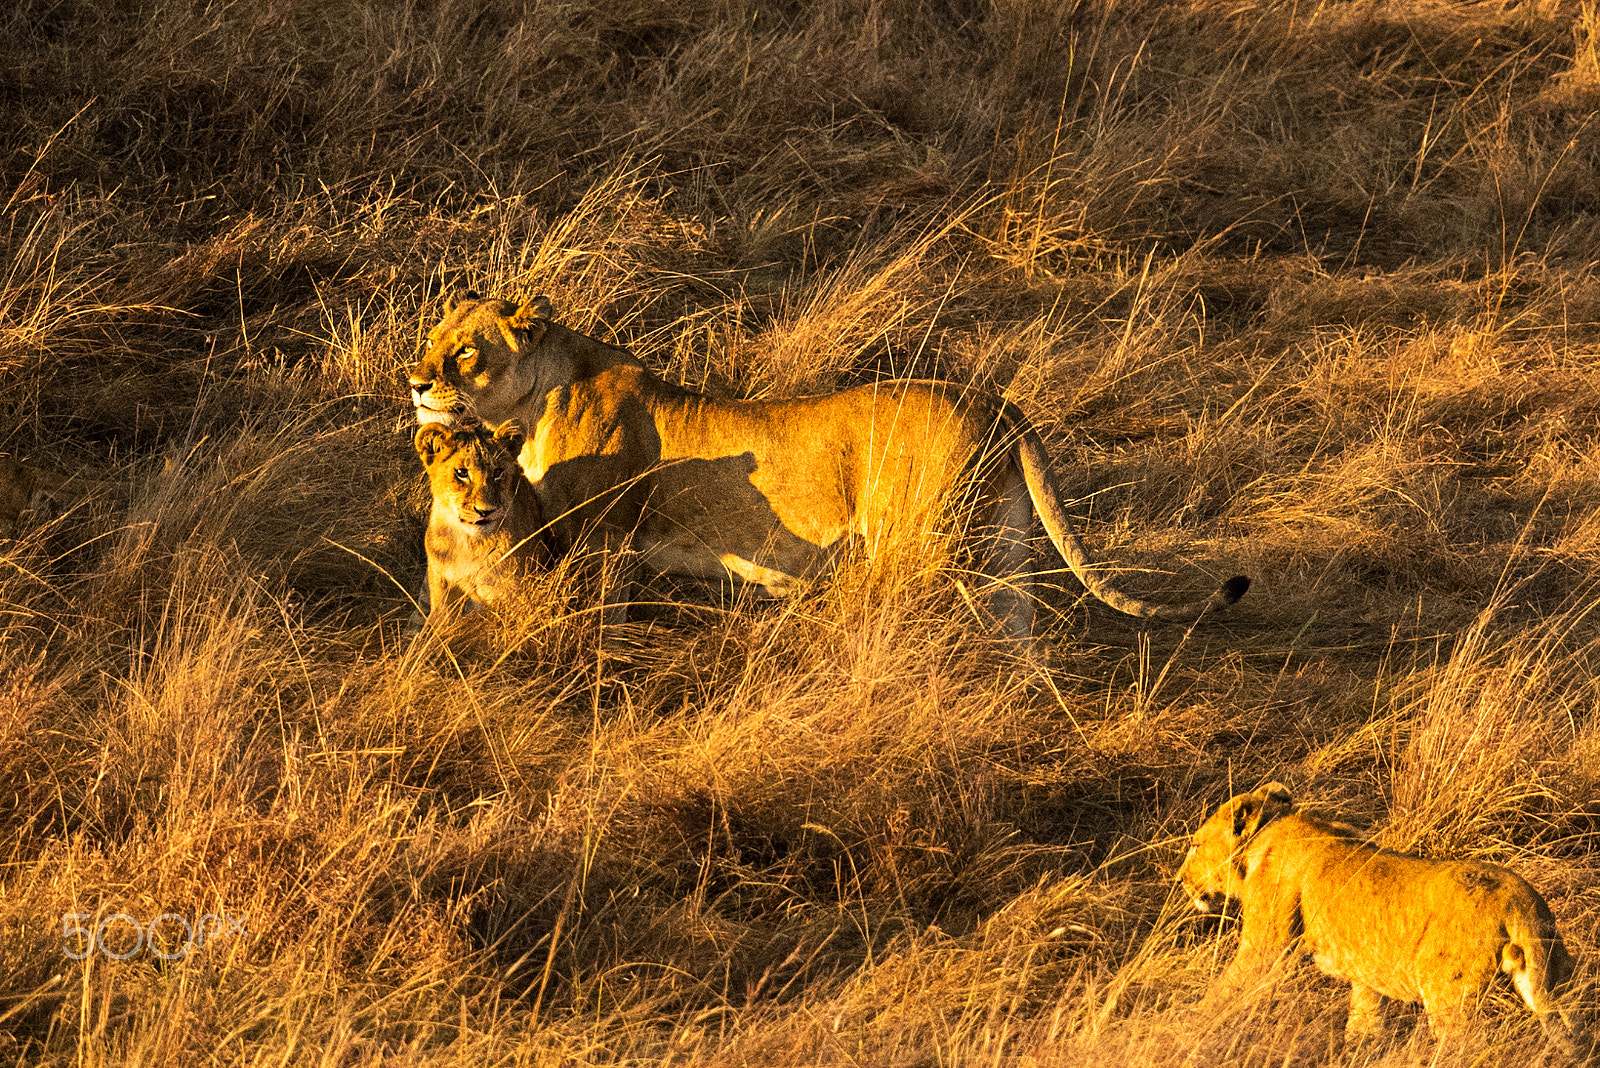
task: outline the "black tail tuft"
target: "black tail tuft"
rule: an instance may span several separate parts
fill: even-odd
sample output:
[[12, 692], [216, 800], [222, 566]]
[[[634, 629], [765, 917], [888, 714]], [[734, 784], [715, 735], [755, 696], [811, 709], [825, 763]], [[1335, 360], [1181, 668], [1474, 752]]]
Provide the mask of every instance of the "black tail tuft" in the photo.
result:
[[1239, 575], [1228, 579], [1222, 586], [1220, 591], [1226, 603], [1231, 604], [1235, 603], [1241, 599], [1249, 589], [1252, 580], [1247, 576]]

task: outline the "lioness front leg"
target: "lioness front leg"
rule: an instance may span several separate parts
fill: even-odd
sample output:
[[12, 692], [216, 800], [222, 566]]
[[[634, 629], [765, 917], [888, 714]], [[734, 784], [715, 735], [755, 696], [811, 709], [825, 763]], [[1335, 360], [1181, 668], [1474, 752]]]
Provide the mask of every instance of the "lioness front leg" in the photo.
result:
[[573, 550], [582, 605], [596, 605], [600, 616], [602, 646], [626, 620], [639, 583], [640, 555], [636, 550], [631, 536], [608, 525], [602, 525], [599, 529], [591, 530], [579, 539]]

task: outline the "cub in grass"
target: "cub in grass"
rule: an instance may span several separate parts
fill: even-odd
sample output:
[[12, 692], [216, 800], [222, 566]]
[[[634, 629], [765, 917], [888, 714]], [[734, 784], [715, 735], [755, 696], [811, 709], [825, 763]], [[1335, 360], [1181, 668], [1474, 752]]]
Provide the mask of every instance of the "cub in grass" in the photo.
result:
[[1384, 1031], [1383, 999], [1421, 1002], [1435, 1036], [1460, 1033], [1483, 989], [1498, 971], [1506, 973], [1550, 1040], [1571, 1055], [1583, 1038], [1576, 1018], [1560, 997], [1574, 967], [1546, 903], [1528, 882], [1504, 867], [1468, 860], [1432, 860], [1390, 852], [1356, 840], [1351, 829], [1295, 811], [1289, 790], [1277, 782], [1227, 800], [1198, 830], [1179, 874], [1180, 883], [1198, 911], [1216, 914], [1232, 899], [1243, 922], [1237, 955], [1222, 979], [1222, 993], [1232, 992], [1265, 970], [1297, 940], [1326, 974], [1352, 982], [1347, 1033], [1376, 1036]]
[[492, 431], [479, 422], [466, 422], [450, 427], [437, 423], [420, 426], [414, 437], [415, 448], [427, 471], [433, 498], [425, 539], [428, 575], [420, 609], [412, 624], [420, 626], [423, 616], [461, 605], [468, 612], [501, 599], [521, 580], [527, 568], [543, 563], [542, 524], [536, 498], [515, 459], [525, 440], [521, 425], [511, 421]]
[[66, 482], [64, 478], [23, 463], [11, 457], [0, 455], [0, 538], [13, 538], [21, 536], [30, 524], [30, 520], [37, 523], [41, 517], [47, 515], [53, 495]]

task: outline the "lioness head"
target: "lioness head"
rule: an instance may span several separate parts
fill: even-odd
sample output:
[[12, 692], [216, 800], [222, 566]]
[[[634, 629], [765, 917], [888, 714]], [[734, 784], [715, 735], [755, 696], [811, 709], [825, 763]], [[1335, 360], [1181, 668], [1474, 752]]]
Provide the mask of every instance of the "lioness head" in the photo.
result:
[[1196, 909], [1204, 913], [1221, 913], [1229, 898], [1238, 899], [1240, 886], [1246, 874], [1239, 851], [1259, 830], [1292, 809], [1293, 799], [1288, 787], [1273, 781], [1250, 793], [1236, 795], [1220, 807], [1198, 830], [1177, 877]]
[[525, 439], [521, 425], [510, 421], [493, 432], [480, 423], [468, 422], [452, 428], [433, 422], [419, 427], [413, 441], [427, 471], [435, 504], [435, 513], [454, 519], [469, 536], [488, 536], [499, 529], [524, 478], [515, 458]]
[[423, 356], [407, 371], [417, 422], [452, 424], [475, 416], [491, 422], [505, 417], [524, 391], [518, 365], [537, 347], [554, 312], [549, 301], [541, 296], [520, 306], [505, 300], [484, 300], [471, 292], [447, 305], [443, 319], [431, 330]]

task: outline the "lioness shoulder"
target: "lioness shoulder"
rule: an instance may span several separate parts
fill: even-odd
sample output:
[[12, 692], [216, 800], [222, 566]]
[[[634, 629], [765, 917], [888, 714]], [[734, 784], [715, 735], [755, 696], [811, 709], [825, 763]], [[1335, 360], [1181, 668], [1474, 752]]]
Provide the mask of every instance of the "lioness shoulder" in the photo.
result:
[[1288, 788], [1273, 782], [1225, 802], [1196, 832], [1178, 879], [1197, 910], [1219, 913], [1229, 901], [1237, 904], [1242, 924], [1238, 952], [1223, 981], [1226, 989], [1273, 964], [1297, 939], [1324, 972], [1353, 984], [1348, 1029], [1358, 1034], [1383, 1031], [1383, 999], [1422, 1003], [1435, 1034], [1459, 1032], [1483, 987], [1499, 972], [1505, 972], [1553, 1041], [1571, 1049], [1580, 1030], [1560, 997], [1573, 966], [1546, 902], [1526, 880], [1506, 868], [1478, 861], [1427, 859], [1383, 850], [1354, 838], [1349, 828], [1297, 811]]

